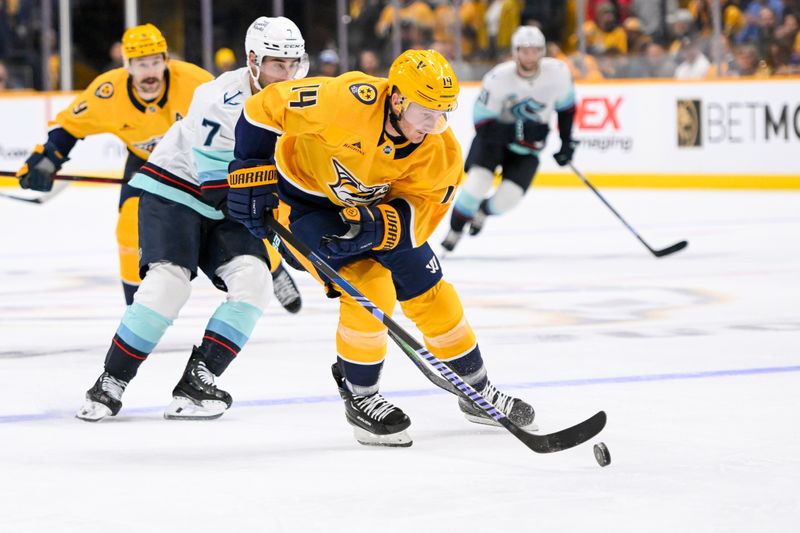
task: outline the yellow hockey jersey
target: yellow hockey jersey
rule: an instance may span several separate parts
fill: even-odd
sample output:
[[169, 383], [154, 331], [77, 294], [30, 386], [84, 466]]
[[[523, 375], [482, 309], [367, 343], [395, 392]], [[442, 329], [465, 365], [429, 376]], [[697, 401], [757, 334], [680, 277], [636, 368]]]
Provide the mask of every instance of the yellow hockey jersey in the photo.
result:
[[322, 197], [339, 206], [373, 205], [400, 199], [408, 204], [412, 216], [407, 222], [412, 246], [419, 246], [427, 240], [446, 213], [463, 175], [463, 163], [460, 145], [450, 128], [440, 135], [427, 135], [421, 143], [415, 144], [403, 139], [396, 142], [384, 132], [388, 80], [369, 76], [359, 72], [350, 72], [334, 78], [320, 77], [271, 84], [245, 102], [244, 117], [252, 125], [272, 131], [279, 135], [275, 149], [275, 161], [281, 175], [299, 190], [318, 199]]
[[74, 137], [81, 139], [93, 134], [112, 133], [125, 143], [130, 151], [142, 159], [146, 159], [172, 124], [186, 115], [195, 89], [199, 85], [213, 79], [211, 74], [198, 66], [178, 60], [170, 60], [165, 75], [165, 82], [160, 95], [151, 102], [145, 102], [136, 94], [126, 68], [118, 68], [100, 75], [65, 109], [60, 112], [49, 126], [62, 128]]

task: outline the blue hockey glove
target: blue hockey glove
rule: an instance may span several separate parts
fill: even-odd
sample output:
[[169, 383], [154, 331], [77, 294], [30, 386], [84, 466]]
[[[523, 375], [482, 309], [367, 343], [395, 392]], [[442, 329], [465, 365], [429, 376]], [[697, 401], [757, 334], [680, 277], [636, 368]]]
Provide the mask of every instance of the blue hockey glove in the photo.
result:
[[17, 171], [16, 176], [19, 180], [21, 188], [44, 192], [50, 192], [53, 186], [53, 176], [61, 167], [67, 158], [59, 152], [51, 142], [48, 142], [43, 145], [37, 145], [22, 167]]
[[327, 235], [322, 238], [321, 251], [331, 258], [345, 257], [362, 253], [370, 250], [381, 251], [390, 250], [396, 247], [400, 241], [401, 235], [401, 225], [400, 216], [396, 209], [386, 203], [372, 207], [347, 207], [340, 212], [341, 219], [349, 226], [349, 230], [342, 235]]
[[554, 158], [559, 166], [565, 166], [571, 162], [578, 142], [573, 140], [566, 142], [562, 142], [561, 149], [554, 154]]
[[[241, 168], [231, 170], [227, 177], [229, 188], [227, 198], [228, 214], [231, 219], [241, 223], [255, 236], [261, 239], [267, 238], [269, 233], [265, 223], [265, 216], [270, 211], [278, 207], [277, 186], [277, 171], [274, 164], [260, 164], [252, 166], [245, 166], [250, 163], [259, 161], [249, 160], [242, 162], [237, 162]], [[230, 166], [235, 166], [233, 161]]]

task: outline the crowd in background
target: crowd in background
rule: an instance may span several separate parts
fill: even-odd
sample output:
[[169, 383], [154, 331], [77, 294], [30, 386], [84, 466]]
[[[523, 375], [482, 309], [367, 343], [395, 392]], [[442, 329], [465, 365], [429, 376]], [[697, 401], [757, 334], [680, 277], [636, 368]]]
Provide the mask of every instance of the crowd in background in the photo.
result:
[[[753, 76], [760, 77], [800, 74], [800, 0], [720, 0], [720, 37], [714, 38], [713, 0], [584, 0], [583, 28], [579, 28], [578, 0], [400, 0], [397, 14], [390, 0], [349, 0], [349, 68], [384, 76], [395, 52], [398, 30], [400, 48], [435, 48], [450, 59], [462, 80], [479, 80], [494, 64], [509, 57], [511, 33], [521, 24], [538, 25], [548, 38], [548, 55], [567, 61], [576, 80], [639, 78], [705, 79], [719, 77]], [[56, 29], [44, 32], [51, 51], [47, 62], [41, 61], [41, 24], [37, 7], [42, 0], [0, 0], [0, 90], [42, 87], [41, 65], [48, 65], [53, 88], [58, 88], [59, 64]], [[343, 70], [338, 44], [334, 41], [336, 19], [325, 22], [329, 9], [320, 8], [321, 15], [311, 22], [321, 27], [304, 27], [303, 20], [297, 21], [306, 36], [312, 61], [312, 74], [335, 75]], [[244, 58], [237, 40], [225, 42], [225, 36], [237, 35], [223, 17], [214, 20], [216, 41], [222, 41], [213, 58], [216, 73], [239, 67]], [[117, 36], [104, 36], [108, 64], [93, 68], [75, 59], [75, 89], [102, 70], [122, 65]], [[192, 57], [172, 47], [170, 55], [198, 62]], [[324, 41], [312, 37], [319, 34]]]

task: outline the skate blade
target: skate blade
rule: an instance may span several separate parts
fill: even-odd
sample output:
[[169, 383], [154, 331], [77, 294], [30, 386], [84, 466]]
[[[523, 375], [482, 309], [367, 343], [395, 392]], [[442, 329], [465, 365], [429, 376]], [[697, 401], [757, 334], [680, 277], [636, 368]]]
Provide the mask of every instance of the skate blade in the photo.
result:
[[108, 416], [112, 416], [111, 410], [106, 406], [98, 402], [95, 402], [91, 400], [87, 400], [84, 404], [78, 411], [75, 416], [76, 418], [90, 422], [97, 422]]
[[185, 397], [174, 396], [172, 402], [165, 410], [163, 415], [165, 419], [172, 420], [212, 420], [221, 417], [227, 408], [226, 402], [216, 400], [205, 400], [197, 402]]
[[[503, 427], [493, 419], [489, 419], [484, 417], [472, 415], [464, 413], [465, 418], [469, 421], [473, 423], [495, 427]], [[528, 432], [537, 432], [539, 428], [535, 421], [526, 426], [520, 426], [520, 428]]]
[[413, 443], [408, 433], [404, 430], [396, 433], [384, 435], [379, 435], [371, 433], [359, 427], [353, 427], [355, 439], [361, 444], [368, 446], [401, 447], [410, 447]]

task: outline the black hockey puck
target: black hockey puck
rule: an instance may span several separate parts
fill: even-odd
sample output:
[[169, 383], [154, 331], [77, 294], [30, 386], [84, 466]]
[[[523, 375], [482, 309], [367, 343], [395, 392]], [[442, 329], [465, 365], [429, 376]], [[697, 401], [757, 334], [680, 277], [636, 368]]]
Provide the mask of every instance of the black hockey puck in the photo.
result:
[[602, 467], [608, 466], [611, 461], [610, 453], [607, 447], [604, 442], [600, 442], [595, 444], [593, 448], [595, 458], [598, 464]]

